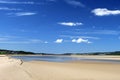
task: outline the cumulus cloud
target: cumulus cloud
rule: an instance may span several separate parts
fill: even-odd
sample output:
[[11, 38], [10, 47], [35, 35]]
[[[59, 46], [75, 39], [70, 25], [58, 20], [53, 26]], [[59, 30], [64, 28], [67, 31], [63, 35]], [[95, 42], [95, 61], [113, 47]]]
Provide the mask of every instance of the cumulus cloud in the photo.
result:
[[75, 0], [65, 0], [66, 3], [71, 5], [81, 7], [85, 7], [85, 5], [79, 1]]
[[38, 13], [32, 12], [19, 12], [15, 13], [8, 13], [8, 15], [19, 16], [27, 16], [36, 15]]
[[81, 38], [77, 38], [79, 39], [72, 39], [72, 42], [75, 43], [91, 43], [89, 40]]
[[70, 27], [75, 26], [80, 26], [84, 24], [80, 22], [61, 22], [59, 23], [58, 24], [66, 26], [72, 26]]
[[120, 10], [109, 10], [106, 8], [97, 8], [93, 10], [92, 9], [92, 13], [93, 13], [97, 16], [103, 16], [116, 15], [120, 15]]
[[57, 43], [62, 43], [63, 41], [63, 39], [58, 39], [54, 42]]

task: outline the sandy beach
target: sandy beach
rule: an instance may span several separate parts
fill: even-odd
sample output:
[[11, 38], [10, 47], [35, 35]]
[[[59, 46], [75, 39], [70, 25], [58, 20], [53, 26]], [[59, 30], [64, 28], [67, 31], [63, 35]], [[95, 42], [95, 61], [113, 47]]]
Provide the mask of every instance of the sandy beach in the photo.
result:
[[0, 80], [120, 80], [120, 64], [113, 63], [91, 62], [80, 61], [70, 62], [66, 62], [62, 63], [58, 62], [51, 62], [39, 61], [23, 62], [22, 64], [21, 60], [13, 59], [6, 57], [8, 56], [3, 55], [1, 56], [0, 57]]
[[120, 60], [120, 56], [118, 55], [119, 56], [115, 55], [117, 56], [109, 55], [110, 56], [106, 55], [108, 56], [102, 55], [71, 55], [71, 57], [86, 58], [95, 59], [99, 59], [112, 60]]

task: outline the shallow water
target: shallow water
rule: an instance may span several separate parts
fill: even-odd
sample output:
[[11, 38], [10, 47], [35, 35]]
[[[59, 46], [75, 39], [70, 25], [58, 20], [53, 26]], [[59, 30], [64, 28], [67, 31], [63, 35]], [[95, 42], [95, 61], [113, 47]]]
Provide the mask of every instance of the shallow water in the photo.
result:
[[24, 61], [47, 61], [54, 62], [58, 62], [71, 61], [77, 60], [78, 58], [69, 57], [55, 56], [12, 56], [13, 58], [22, 59]]
[[15, 58], [20, 59], [24, 61], [43, 61], [56, 62], [60, 62], [73, 61], [87, 61], [98, 62], [102, 62], [115, 63], [120, 63], [120, 60], [112, 60], [98, 59], [84, 58], [82, 58], [78, 57], [80, 58], [75, 57], [71, 57], [59, 56], [12, 56], [12, 58]]

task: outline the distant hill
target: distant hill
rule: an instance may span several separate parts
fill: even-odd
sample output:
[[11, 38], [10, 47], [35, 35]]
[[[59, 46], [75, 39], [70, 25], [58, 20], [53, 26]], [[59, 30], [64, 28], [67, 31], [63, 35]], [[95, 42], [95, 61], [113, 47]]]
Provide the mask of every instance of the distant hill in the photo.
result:
[[35, 54], [32, 52], [18, 51], [8, 50], [0, 49], [0, 54]]
[[15, 55], [50, 55], [52, 54], [44, 53], [37, 53], [24, 51], [18, 51], [10, 50], [0, 49], [0, 54]]
[[0, 49], [0, 54], [14, 55], [22, 55], [20, 54], [25, 55], [37, 55], [35, 54], [40, 55], [120, 55], [120, 51], [110, 52], [101, 52], [87, 53], [68, 53], [60, 54], [56, 54], [42, 53], [38, 53], [30, 52], [22, 51], [18, 51], [10, 50]]

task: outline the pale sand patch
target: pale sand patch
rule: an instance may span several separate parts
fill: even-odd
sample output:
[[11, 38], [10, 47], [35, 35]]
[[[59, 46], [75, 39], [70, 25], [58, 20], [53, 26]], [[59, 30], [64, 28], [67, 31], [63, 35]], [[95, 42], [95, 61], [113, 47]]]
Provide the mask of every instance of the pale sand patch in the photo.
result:
[[20, 60], [12, 59], [12, 61], [7, 57], [0, 57], [0, 80], [120, 80], [120, 64], [105, 63], [91, 62], [79, 62], [81, 61], [75, 62], [69, 62], [63, 63], [53, 62], [35, 61], [29, 62], [25, 62], [21, 65], [20, 66], [21, 61]]
[[86, 58], [95, 59], [100, 59], [113, 60], [120, 60], [120, 55], [116, 56], [108, 55], [110, 56], [106, 55], [71, 55], [71, 57]]

